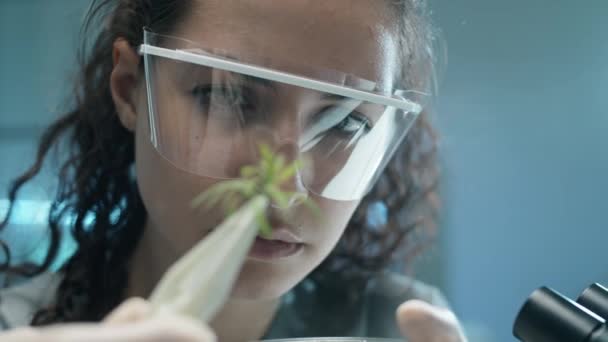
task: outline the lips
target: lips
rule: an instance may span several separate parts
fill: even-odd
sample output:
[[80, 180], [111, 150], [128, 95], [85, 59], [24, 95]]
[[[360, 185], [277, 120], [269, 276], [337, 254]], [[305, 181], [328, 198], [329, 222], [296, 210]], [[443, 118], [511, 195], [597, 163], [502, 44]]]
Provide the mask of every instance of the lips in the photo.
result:
[[285, 243], [300, 244], [302, 243], [302, 239], [300, 238], [294, 233], [290, 230], [286, 228], [281, 228], [275, 229], [273, 228], [272, 234], [267, 237], [259, 237], [265, 240], [283, 242]]
[[272, 228], [271, 236], [265, 237], [258, 236], [249, 253], [250, 258], [266, 261], [270, 261], [287, 258], [298, 253], [304, 246], [303, 241], [290, 225], [288, 225], [278, 217], [270, 215], [269, 222]]
[[300, 243], [289, 243], [277, 240], [268, 240], [258, 237], [257, 237], [249, 253], [249, 257], [255, 259], [263, 261], [276, 261], [289, 258], [297, 254], [301, 251], [304, 245]]
[[289, 243], [303, 243], [302, 239], [295, 228], [291, 224], [287, 223], [285, 219], [279, 215], [274, 213], [271, 213], [268, 218], [268, 222], [272, 228], [272, 234], [268, 237], [263, 237], [263, 239], [270, 240], [279, 241]]

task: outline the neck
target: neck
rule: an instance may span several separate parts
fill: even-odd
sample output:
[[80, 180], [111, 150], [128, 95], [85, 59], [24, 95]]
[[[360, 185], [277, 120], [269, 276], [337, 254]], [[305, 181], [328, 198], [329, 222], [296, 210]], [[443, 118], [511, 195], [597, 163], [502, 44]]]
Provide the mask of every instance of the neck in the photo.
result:
[[[219, 341], [235, 341], [258, 340], [265, 334], [278, 308], [279, 299], [257, 300], [244, 300], [231, 298], [209, 324], [217, 336]], [[167, 247], [169, 243], [148, 221], [142, 237], [135, 250], [129, 266], [129, 276], [126, 296], [148, 298], [154, 288], [164, 273], [179, 257], [179, 253], [175, 252], [171, 253]]]

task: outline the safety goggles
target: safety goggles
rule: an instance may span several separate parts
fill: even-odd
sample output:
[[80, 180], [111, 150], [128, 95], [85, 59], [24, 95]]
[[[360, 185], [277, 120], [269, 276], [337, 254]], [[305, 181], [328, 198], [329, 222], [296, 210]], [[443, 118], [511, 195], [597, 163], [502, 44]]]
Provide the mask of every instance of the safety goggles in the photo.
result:
[[306, 191], [332, 200], [359, 200], [367, 193], [382, 171], [422, 109], [420, 102], [421, 94], [415, 91], [383, 89], [375, 82], [361, 79], [345, 73], [277, 60], [260, 53], [234, 53], [217, 49], [184, 39], [158, 34], [144, 29], [144, 43], [139, 47], [144, 59], [151, 143], [160, 154], [178, 168], [197, 175], [221, 179], [239, 178], [241, 167], [258, 163], [260, 144], [265, 144], [288, 159], [302, 159], [295, 181]]

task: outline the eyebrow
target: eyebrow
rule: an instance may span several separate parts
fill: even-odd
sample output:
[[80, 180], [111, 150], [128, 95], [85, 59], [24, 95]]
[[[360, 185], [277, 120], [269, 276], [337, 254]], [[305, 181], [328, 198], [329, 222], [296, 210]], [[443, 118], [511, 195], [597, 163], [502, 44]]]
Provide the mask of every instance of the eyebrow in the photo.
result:
[[[234, 76], [238, 79], [244, 80], [246, 84], [254, 84], [263, 86], [272, 90], [276, 92], [276, 88], [274, 84], [275, 82], [265, 79], [244, 74], [220, 69], [215, 70], [220, 70], [225, 73], [229, 75]], [[246, 64], [249, 64], [227, 53], [218, 52], [214, 52], [215, 56], [236, 62]]]
[[288, 73], [257, 66], [245, 64], [210, 56], [206, 56], [183, 50], [174, 50], [150, 45], [145, 43], [139, 46], [139, 54], [148, 54], [194, 64], [203, 65], [244, 74], [314, 90], [343, 95], [364, 101], [370, 102], [385, 106], [390, 106], [398, 108], [414, 114], [419, 115], [422, 110], [422, 105], [413, 101], [403, 98], [399, 99], [366, 91], [308, 78]]
[[[221, 75], [225, 75], [233, 79], [238, 80], [242, 80], [244, 84], [262, 86], [276, 92], [276, 86], [273, 84], [277, 82], [269, 80], [236, 72], [211, 67], [207, 66], [189, 64], [185, 66], [188, 68], [186, 74], [192, 75], [197, 73], [193, 72], [201, 67], [206, 69], [218, 71]], [[216, 58], [220, 58], [240, 63], [249, 64], [243, 61], [227, 53], [222, 52], [218, 51], [214, 51], [211, 54], [205, 50], [199, 50], [205, 53]], [[182, 51], [190, 52], [194, 52], [187, 49]], [[197, 49], [192, 49], [195, 51], [200, 51]]]
[[268, 89], [277, 94], [277, 89], [273, 81], [271, 81], [247, 75], [230, 72], [226, 72], [230, 77], [234, 77], [234, 79], [241, 81], [246, 85], [251, 85], [260, 86]]
[[[246, 84], [254, 84], [263, 86], [270, 89], [274, 92], [277, 92], [275, 84], [277, 82], [261, 78], [235, 72], [218, 69], [230, 75], [238, 75], [238, 77], [244, 80]], [[217, 58], [221, 58], [236, 62], [246, 64], [250, 64], [234, 56], [229, 53], [221, 51], [213, 51], [211, 55]], [[322, 100], [337, 101], [344, 101], [352, 98], [351, 97], [330, 93], [324, 93], [321, 98]], [[363, 104], [368, 101], [362, 101]], [[202, 50], [206, 53], [209, 52]], [[185, 50], [183, 50], [189, 52], [191, 51]]]
[[180, 67], [184, 67], [187, 69], [180, 71], [181, 74], [194, 76], [199, 75], [196, 71], [202, 68], [206, 68], [209, 70], [208, 75], [210, 76], [210, 80], [218, 79], [218, 75], [222, 79], [254, 87], [262, 87], [267, 89], [275, 93], [278, 92], [276, 87], [275, 82], [268, 80], [256, 77], [233, 72], [224, 70], [201, 66], [187, 65]]
[[[244, 85], [255, 87], [257, 86], [265, 88], [276, 94], [279, 94], [277, 83], [283, 84], [283, 83], [258, 77], [240, 73], [206, 66], [188, 64], [186, 67], [190, 70], [186, 74], [194, 75], [197, 74], [193, 71], [201, 67], [216, 71], [225, 78], [240, 82]], [[322, 92], [320, 99], [322, 101], [329, 101], [338, 103], [348, 101], [359, 101], [360, 103], [358, 107], [363, 105], [364, 107], [373, 106], [382, 106], [375, 103], [370, 102], [332, 93]], [[237, 58], [225, 53], [217, 54], [215, 57], [223, 58], [229, 60], [245, 64], [248, 64], [242, 61]], [[378, 115], [372, 111], [371, 116], [372, 121], [377, 121], [381, 115]]]

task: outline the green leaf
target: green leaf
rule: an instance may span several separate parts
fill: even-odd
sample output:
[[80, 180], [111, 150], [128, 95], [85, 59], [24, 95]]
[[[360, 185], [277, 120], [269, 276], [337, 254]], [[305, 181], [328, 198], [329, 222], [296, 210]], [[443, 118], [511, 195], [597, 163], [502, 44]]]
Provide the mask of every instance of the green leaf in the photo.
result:
[[210, 188], [207, 191], [200, 194], [191, 201], [191, 207], [194, 208], [200, 207], [204, 203], [206, 208], [214, 207], [221, 198], [221, 197], [218, 191]]
[[282, 154], [275, 157], [275, 158], [273, 161], [273, 175], [279, 175], [284, 168], [285, 166], [285, 159]]
[[288, 207], [289, 205], [289, 197], [290, 199], [289, 193], [286, 193], [279, 190], [279, 188], [274, 185], [270, 184], [265, 187], [265, 191], [268, 196], [272, 199], [272, 202], [275, 202], [280, 208], [284, 209]]
[[247, 189], [248, 184], [246, 180], [230, 180], [228, 181], [223, 181], [213, 185], [206, 191], [194, 198], [191, 204], [192, 207], [195, 208], [200, 206], [204, 203], [208, 209], [214, 206], [220, 202], [225, 195], [236, 192], [240, 193]]
[[[229, 215], [233, 213], [246, 201], [256, 196], [261, 195], [269, 201], [275, 203], [280, 209], [287, 209], [292, 198], [307, 195], [297, 192], [282, 191], [281, 185], [293, 177], [304, 162], [300, 160], [296, 160], [287, 165], [284, 155], [275, 155], [267, 144], [259, 143], [260, 159], [256, 165], [247, 165], [241, 168], [240, 173], [241, 179], [223, 181], [216, 184], [203, 193], [195, 197], [191, 204], [193, 208], [204, 204], [208, 209], [219, 205]], [[267, 235], [271, 235], [271, 228], [267, 220], [265, 212], [261, 212], [259, 218], [260, 232]], [[316, 216], [320, 216], [320, 209], [308, 197], [302, 201]]]
[[276, 178], [276, 183], [278, 184], [282, 184], [291, 178], [295, 175], [301, 164], [297, 162], [299, 161], [295, 161], [289, 165], [281, 170], [278, 174]]
[[259, 213], [257, 217], [257, 222], [259, 226], [259, 235], [265, 238], [269, 238], [272, 234], [272, 229], [267, 220], [265, 213]]
[[243, 187], [243, 191], [242, 193], [245, 198], [250, 198], [254, 197], [257, 193], [257, 182], [254, 180], [249, 180], [245, 186]]
[[263, 143], [259, 145], [260, 153], [262, 158], [260, 159], [264, 160], [269, 161], [273, 160], [273, 154], [270, 148], [267, 144], [266, 144]]
[[252, 165], [249, 165], [242, 167], [240, 171], [241, 177], [246, 178], [253, 178], [257, 176], [259, 171], [257, 167]]

